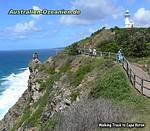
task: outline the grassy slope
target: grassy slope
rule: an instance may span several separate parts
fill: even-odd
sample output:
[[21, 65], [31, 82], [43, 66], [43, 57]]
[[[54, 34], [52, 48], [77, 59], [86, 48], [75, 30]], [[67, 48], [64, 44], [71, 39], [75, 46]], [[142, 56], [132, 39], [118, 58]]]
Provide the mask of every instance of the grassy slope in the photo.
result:
[[[136, 111], [135, 116], [131, 118], [130, 122], [144, 122], [146, 125], [147, 126], [143, 129], [139, 129], [139, 131], [143, 130], [144, 131], [148, 131], [149, 128], [150, 130], [150, 123], [149, 125], [150, 119], [150, 100], [140, 94], [133, 88], [128, 80], [128, 79], [123, 70], [120, 66], [117, 65], [111, 68], [102, 75], [97, 81], [96, 86], [91, 93], [91, 97], [92, 96], [95, 98], [102, 97], [106, 99], [109, 99], [115, 103], [115, 104], [125, 106], [131, 108], [132, 108]], [[137, 128], [136, 130], [138, 130]]]
[[[150, 115], [149, 117], [150, 111], [150, 100], [139, 94], [130, 84], [125, 73], [121, 68], [122, 67], [115, 65], [117, 66], [109, 67], [109, 70], [105, 70], [103, 75], [99, 76], [95, 84], [94, 90], [92, 91], [90, 95], [96, 98], [101, 97], [112, 100], [115, 104], [126, 106], [130, 108], [132, 108], [131, 107], [137, 111], [137, 113], [134, 118], [130, 121], [134, 121], [143, 122], [147, 124], [145, 130], [145, 131], [149, 131], [147, 130], [150, 129], [150, 126], [148, 122], [150, 121]], [[31, 115], [30, 109], [26, 108], [23, 115], [19, 118], [18, 122], [11, 131], [18, 129], [16, 128], [25, 125], [23, 124], [30, 121], [32, 125], [36, 126], [40, 126], [39, 125], [40, 120], [39, 119], [42, 112], [43, 108], [46, 104], [48, 98], [47, 97], [47, 92], [36, 104], [36, 109], [37, 109], [35, 113]], [[88, 63], [85, 65], [82, 63], [84, 66], [81, 66], [75, 73], [71, 75], [74, 79], [70, 78], [71, 83], [76, 86], [79, 85], [82, 80], [86, 74], [92, 70], [92, 68], [94, 68], [98, 66], [93, 66], [94, 64], [92, 63], [96, 63], [101, 64], [101, 62], [90, 61], [90, 64]], [[81, 47], [88, 44], [90, 39], [91, 38], [100, 43], [101, 40], [96, 40], [97, 36], [100, 35], [101, 30], [95, 33], [90, 37], [85, 39], [78, 42], [76, 43], [82, 46]], [[73, 61], [69, 59], [72, 57], [70, 55], [69, 58], [67, 62], [64, 61], [60, 69], [61, 73], [66, 72], [71, 69], [70, 64]], [[45, 130], [51, 127], [53, 127], [54, 123], [53, 119], [50, 119], [45, 125]], [[54, 72], [50, 69], [46, 68], [46, 72], [52, 73]], [[56, 57], [56, 61], [57, 59], [59, 64], [59, 61]], [[66, 56], [63, 58], [66, 59]], [[76, 58], [77, 57], [73, 58], [76, 59]], [[62, 57], [61, 60], [63, 60]], [[99, 69], [102, 70], [102, 69], [103, 68]], [[99, 59], [94, 59], [97, 60]]]
[[[136, 122], [134, 121], [142, 122], [146, 123], [146, 128], [144, 128], [145, 131], [149, 131], [147, 130], [150, 129], [150, 123], [149, 125], [150, 117], [150, 100], [140, 94], [133, 88], [123, 70], [121, 67], [116, 65], [117, 66], [109, 67], [109, 70], [106, 70], [102, 73], [104, 73], [102, 76], [100, 75], [95, 84], [96, 84], [94, 89], [92, 93], [90, 94], [96, 98], [101, 97], [112, 100], [115, 104], [130, 107], [128, 108], [132, 108], [138, 113], [133, 117], [135, 118], [132, 117], [131, 121]], [[91, 39], [93, 39], [95, 43], [94, 45], [96, 46], [96, 44], [100, 44], [108, 37], [112, 35], [108, 32], [107, 37], [106, 37], [104, 33], [102, 38], [100, 36], [102, 30], [100, 30], [94, 33], [89, 37], [74, 44], [81, 45], [79, 46], [83, 47], [89, 44]], [[90, 72], [93, 60], [89, 65], [81, 66], [81, 68], [73, 75], [75, 79], [72, 80], [70, 76], [70, 80], [76, 87], [81, 82], [86, 73]], [[65, 67], [65, 63], [62, 69], [64, 73], [66, 71], [70, 68], [69, 63], [70, 63], [69, 61], [66, 65]], [[101, 67], [100, 70], [103, 70]], [[121, 30], [124, 31], [125, 33], [125, 30]]]
[[[66, 63], [68, 63], [65, 68], [63, 64], [60, 68], [62, 73], [63, 72], [69, 72], [70, 74], [70, 70], [74, 67], [71, 68], [71, 64], [72, 62], [76, 61], [76, 65], [80, 60], [80, 59], [81, 59], [83, 63], [82, 64], [75, 72], [71, 72], [71, 74], [69, 78], [69, 80], [75, 87], [80, 84], [85, 75], [91, 71], [96, 68], [98, 68], [98, 71], [101, 72], [93, 86], [89, 88], [95, 87], [92, 89], [90, 96], [97, 98], [102, 97], [106, 99], [109, 99], [119, 106], [126, 106], [130, 108], [133, 108], [137, 113], [131, 120], [130, 122], [143, 122], [147, 124], [147, 130], [150, 126], [148, 122], [150, 121], [149, 115], [150, 113], [149, 108], [150, 110], [150, 100], [146, 98], [141, 95], [131, 86], [129, 81], [123, 70], [119, 65], [113, 64], [113, 60], [99, 58], [95, 58], [80, 56], [79, 60], [75, 59], [71, 62], [69, 58], [69, 64], [66, 60]], [[40, 128], [40, 117], [43, 110], [47, 103], [48, 97], [48, 91], [46, 91], [45, 94], [38, 102], [34, 104], [34, 108], [37, 110], [32, 114], [30, 109], [27, 107], [24, 112], [24, 113], [20, 118], [17, 123], [12, 130], [13, 131], [14, 131], [19, 127], [26, 125], [26, 123], [30, 123], [31, 125], [32, 126]], [[45, 130], [50, 129], [54, 126], [55, 122], [55, 118], [51, 118], [44, 126]], [[78, 94], [73, 94], [71, 98], [75, 100], [76, 95], [80, 95]], [[48, 85], [50, 85], [50, 81]], [[146, 129], [145, 127], [145, 131], [147, 131]], [[107, 68], [105, 67], [108, 66]]]

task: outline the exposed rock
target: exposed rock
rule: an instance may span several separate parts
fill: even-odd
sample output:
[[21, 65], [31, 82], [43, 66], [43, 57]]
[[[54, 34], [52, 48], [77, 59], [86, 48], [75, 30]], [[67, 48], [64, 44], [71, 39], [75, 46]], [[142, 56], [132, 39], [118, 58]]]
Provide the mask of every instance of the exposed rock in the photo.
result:
[[26, 90], [16, 103], [13, 107], [10, 108], [8, 112], [0, 122], [0, 131], [8, 131], [16, 122], [16, 120], [23, 112], [24, 107], [28, 105], [29, 104], [27, 100], [27, 99], [29, 96], [28, 90]]
[[[17, 121], [17, 118], [22, 115], [24, 110], [26, 106], [30, 106], [38, 100], [42, 95], [41, 91], [40, 93], [39, 90], [40, 86], [39, 84], [35, 82], [38, 75], [39, 78], [39, 73], [37, 69], [36, 68], [37, 65], [41, 63], [38, 58], [38, 54], [33, 54], [33, 58], [29, 65], [30, 73], [29, 79], [28, 82], [28, 88], [22, 95], [13, 107], [12, 106], [4, 117], [0, 122], [0, 131], [10, 131], [8, 130], [14, 126]], [[25, 131], [25, 129], [21, 128], [19, 128], [18, 131]], [[29, 99], [31, 96], [31, 102]], [[29, 129], [32, 130], [34, 129]], [[28, 129], [27, 131], [29, 131]]]

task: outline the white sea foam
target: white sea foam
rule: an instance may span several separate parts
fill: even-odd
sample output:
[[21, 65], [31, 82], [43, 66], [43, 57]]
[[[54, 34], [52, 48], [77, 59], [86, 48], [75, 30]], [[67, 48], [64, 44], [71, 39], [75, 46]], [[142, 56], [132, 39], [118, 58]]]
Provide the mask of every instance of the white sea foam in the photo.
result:
[[0, 95], [0, 119], [2, 119], [7, 112], [9, 108], [13, 106], [21, 96], [27, 88], [27, 83], [28, 79], [30, 72], [29, 74], [29, 70], [27, 67], [25, 70], [20, 73], [16, 74], [13, 73], [11, 74], [7, 77], [3, 78], [3, 81], [5, 81], [0, 84], [4, 86], [5, 86], [6, 90], [2, 92], [2, 95]]

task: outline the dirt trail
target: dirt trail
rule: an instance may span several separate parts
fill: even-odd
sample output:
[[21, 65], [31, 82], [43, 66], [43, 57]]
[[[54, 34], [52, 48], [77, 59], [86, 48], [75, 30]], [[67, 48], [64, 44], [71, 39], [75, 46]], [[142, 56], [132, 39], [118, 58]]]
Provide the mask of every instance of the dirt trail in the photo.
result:
[[[139, 83], [138, 85], [136, 82], [135, 84], [135, 86], [141, 93], [141, 89], [143, 93], [143, 94], [149, 97], [150, 97], [150, 77], [147, 72], [144, 71], [139, 67], [133, 64], [130, 65], [130, 66], [132, 70], [135, 74], [136, 75], [140, 77], [136, 77], [136, 81]], [[142, 83], [141, 79], [139, 78], [146, 79], [143, 81], [143, 91], [140, 84], [139, 86], [140, 83], [141, 84]], [[148, 81], [145, 81], [146, 80]]]
[[135, 74], [144, 79], [149, 80], [150, 80], [150, 78], [147, 72], [144, 71], [139, 67], [133, 64], [129, 65], [131, 66], [131, 68]]

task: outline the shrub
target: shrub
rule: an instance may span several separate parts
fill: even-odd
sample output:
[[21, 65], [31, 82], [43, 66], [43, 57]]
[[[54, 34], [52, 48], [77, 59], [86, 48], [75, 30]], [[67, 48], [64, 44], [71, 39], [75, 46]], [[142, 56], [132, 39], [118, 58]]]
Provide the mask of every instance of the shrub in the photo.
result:
[[70, 69], [70, 65], [73, 60], [75, 59], [74, 56], [70, 56], [68, 57], [64, 60], [63, 65], [59, 68], [60, 72], [65, 72]]
[[55, 69], [50, 66], [46, 65], [47, 66], [43, 65], [39, 67], [38, 70], [45, 73], [50, 74], [54, 74], [55, 73]]
[[119, 49], [119, 47], [117, 43], [108, 41], [107, 43], [107, 41], [102, 43], [97, 44], [96, 48], [98, 48], [96, 49], [104, 52], [117, 52]]
[[72, 91], [70, 95], [71, 101], [71, 102], [75, 101], [78, 96], [79, 96], [79, 91]]
[[66, 51], [68, 55], [77, 55], [78, 53], [78, 48], [77, 50], [78, 44], [76, 43], [73, 44], [65, 48], [65, 52]]
[[75, 73], [76, 74], [72, 74], [74, 75], [70, 78], [70, 83], [75, 86], [78, 86], [81, 82], [85, 75], [86, 74], [92, 70], [93, 68], [91, 64], [86, 64], [88, 65], [85, 65], [79, 68]]
[[129, 116], [131, 115], [132, 111], [123, 107], [116, 106], [116, 107], [112, 105], [112, 103], [106, 100], [100, 99], [96, 99], [98, 100], [82, 100], [73, 104], [61, 114], [61, 117], [56, 125], [54, 130], [57, 131], [97, 131], [97, 129], [101, 129], [98, 126], [99, 123], [105, 122], [109, 123], [110, 122], [126, 122]]

